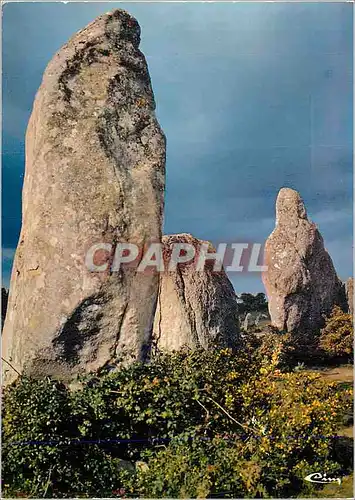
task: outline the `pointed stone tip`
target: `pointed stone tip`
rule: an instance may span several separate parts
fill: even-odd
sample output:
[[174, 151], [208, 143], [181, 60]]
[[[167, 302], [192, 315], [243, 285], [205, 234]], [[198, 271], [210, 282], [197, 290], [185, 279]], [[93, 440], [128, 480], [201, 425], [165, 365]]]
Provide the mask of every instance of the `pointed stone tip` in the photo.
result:
[[74, 43], [85, 44], [100, 43], [100, 39], [103, 34], [111, 43], [111, 46], [117, 49], [122, 48], [127, 43], [131, 43], [135, 49], [138, 49], [141, 41], [141, 30], [138, 21], [126, 11], [122, 9], [113, 9], [97, 17], [83, 28], [73, 35], [71, 39], [61, 48], [57, 54], [60, 54], [62, 49], [67, 47]]
[[307, 219], [307, 214], [305, 206], [303, 201], [299, 193], [295, 190], [291, 188], [284, 187], [279, 190], [276, 202], [276, 223], [282, 222], [284, 220], [288, 221], [292, 218]]
[[106, 20], [106, 34], [112, 33], [115, 37], [128, 41], [131, 41], [136, 48], [138, 48], [140, 41], [140, 36], [141, 30], [138, 21], [126, 11], [122, 9], [115, 9], [105, 14]]
[[181, 244], [179, 243], [185, 244], [185, 243], [193, 246], [198, 249], [202, 244], [207, 244], [209, 248], [209, 252], [213, 253], [216, 251], [213, 245], [210, 241], [200, 239], [196, 237], [189, 233], [176, 233], [178, 234], [163, 235], [162, 242], [165, 247], [170, 247], [175, 244]]
[[162, 236], [163, 241], [167, 241], [171, 239], [181, 240], [182, 241], [187, 240], [185, 241], [191, 240], [196, 238], [190, 233], [174, 233], [176, 234], [163, 235], [163, 238]]
[[296, 199], [296, 198], [301, 199], [299, 192], [291, 188], [286, 187], [282, 187], [279, 191], [278, 196], [278, 198], [292, 198], [292, 197]]

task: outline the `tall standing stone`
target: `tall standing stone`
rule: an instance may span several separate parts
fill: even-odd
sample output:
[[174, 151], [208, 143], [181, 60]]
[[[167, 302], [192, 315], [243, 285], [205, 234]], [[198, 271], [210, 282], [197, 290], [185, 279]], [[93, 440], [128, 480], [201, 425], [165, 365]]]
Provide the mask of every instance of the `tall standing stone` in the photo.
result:
[[[196, 265], [202, 243], [209, 245], [209, 253], [216, 252], [210, 243], [199, 240], [188, 234], [178, 234], [173, 235], [163, 236], [163, 247], [165, 272], [161, 273], [159, 294], [154, 324], [153, 343], [158, 350], [165, 351], [177, 350], [184, 346], [192, 348], [202, 347], [208, 349], [215, 345], [220, 346], [237, 347], [240, 342], [237, 303], [233, 287], [224, 270], [213, 271], [213, 261], [207, 261], [203, 269], [196, 271]], [[174, 244], [189, 244], [195, 248], [195, 258], [188, 262], [178, 264], [176, 270], [169, 271], [168, 267], [170, 262]]]
[[[35, 101], [26, 136], [26, 171], [23, 192], [23, 212], [22, 229], [13, 267], [8, 310], [3, 336], [3, 357], [21, 372], [65, 376], [100, 368], [128, 349], [134, 359], [143, 357], [146, 345], [150, 340], [159, 280], [157, 274], [139, 275], [132, 269], [121, 272], [90, 272], [85, 263], [86, 252], [94, 243], [105, 242], [115, 245], [122, 240], [142, 245], [150, 240], [160, 240], [161, 232], [165, 175], [165, 139], [155, 116], [155, 103], [146, 61], [139, 49], [140, 29], [136, 20], [123, 10], [115, 10], [98, 18], [74, 36], [53, 58], [47, 67]], [[11, 381], [17, 374], [10, 368], [5, 375], [5, 382]]]
[[276, 224], [275, 228], [267, 240], [265, 247], [265, 263], [268, 267], [267, 271], [263, 273], [263, 279], [269, 302], [269, 308], [272, 324], [281, 330], [311, 333], [322, 325], [322, 315], [330, 313], [334, 304], [343, 304], [344, 289], [341, 282], [338, 278], [331, 259], [324, 247], [323, 239], [315, 224], [308, 220], [304, 204], [298, 192], [288, 188], [282, 188], [278, 195], [276, 203]]

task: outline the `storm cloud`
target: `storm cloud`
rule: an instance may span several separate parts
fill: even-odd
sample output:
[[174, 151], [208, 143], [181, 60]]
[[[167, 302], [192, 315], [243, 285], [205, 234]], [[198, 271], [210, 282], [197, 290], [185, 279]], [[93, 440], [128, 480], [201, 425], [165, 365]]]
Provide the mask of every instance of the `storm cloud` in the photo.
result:
[[[3, 245], [3, 279], [8, 283], [12, 260], [11, 249], [16, 248], [21, 222], [21, 191], [24, 169], [24, 134], [35, 94], [48, 61], [70, 36], [98, 15], [116, 7], [125, 8], [138, 19], [142, 29], [141, 48], [147, 58], [157, 103], [157, 115], [168, 140], [165, 221], [165, 233], [190, 232], [196, 237], [215, 241], [264, 241], [274, 227], [274, 203], [278, 191], [283, 185], [297, 189], [303, 197], [311, 219], [318, 224], [339, 274], [343, 279], [352, 274], [352, 18], [352, 5], [331, 3], [213, 3], [191, 4], [187, 3], [75, 4], [5, 4], [3, 18]], [[263, 290], [260, 277], [243, 275], [231, 277], [237, 292]]]

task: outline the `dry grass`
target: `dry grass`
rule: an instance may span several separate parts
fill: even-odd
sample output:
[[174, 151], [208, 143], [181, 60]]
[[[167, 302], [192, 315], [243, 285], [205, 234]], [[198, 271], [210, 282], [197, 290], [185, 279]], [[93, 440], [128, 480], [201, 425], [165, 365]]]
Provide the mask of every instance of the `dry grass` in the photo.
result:
[[[326, 381], [338, 382], [340, 387], [345, 389], [353, 386], [354, 376], [354, 367], [351, 365], [342, 365], [342, 366], [331, 368], [318, 368], [312, 371], [321, 375]], [[341, 485], [334, 483], [325, 486], [316, 494], [317, 498], [354, 498], [354, 478], [352, 474], [343, 478]], [[350, 426], [345, 426], [340, 428], [337, 433], [338, 435], [353, 439], [354, 433], [354, 429], [352, 425]]]
[[340, 436], [348, 437], [349, 438], [353, 438], [354, 436], [354, 430], [353, 426], [349, 426], [341, 428], [340, 428], [337, 434]]
[[354, 492], [354, 487], [353, 480], [354, 482], [353, 474], [343, 478], [341, 485], [337, 483], [332, 483], [327, 485], [318, 492], [317, 493], [316, 498], [354, 498], [353, 494]]
[[320, 373], [325, 380], [343, 382], [353, 382], [354, 378], [354, 369], [352, 365], [343, 365], [343, 366], [332, 368], [323, 368], [317, 371], [317, 373]]

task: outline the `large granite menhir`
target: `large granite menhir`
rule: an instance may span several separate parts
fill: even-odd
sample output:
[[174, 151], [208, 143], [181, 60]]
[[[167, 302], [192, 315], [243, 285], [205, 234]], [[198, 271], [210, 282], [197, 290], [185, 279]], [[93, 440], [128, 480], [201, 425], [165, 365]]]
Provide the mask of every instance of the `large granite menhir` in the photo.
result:
[[[157, 274], [137, 274], [133, 269], [122, 272], [89, 272], [84, 263], [87, 250], [95, 243], [103, 241], [114, 245], [120, 241], [141, 244], [160, 240], [161, 234], [165, 172], [165, 138], [155, 116], [155, 103], [146, 61], [139, 49], [140, 29], [136, 20], [122, 10], [115, 10], [98, 18], [74, 36], [53, 58], [47, 67], [36, 97], [26, 136], [26, 169], [23, 193], [23, 213], [22, 228], [13, 268], [8, 309], [3, 334], [3, 357], [18, 371], [33, 374], [66, 376], [99, 368], [110, 362], [128, 349], [134, 359], [141, 359], [150, 340], [159, 282]], [[14, 380], [16, 372], [5, 365], [4, 383]]]
[[338, 278], [331, 259], [324, 247], [323, 239], [315, 224], [308, 220], [304, 204], [298, 192], [288, 188], [282, 188], [278, 195], [276, 203], [276, 226], [266, 242], [264, 256], [268, 270], [263, 273], [263, 280], [267, 293], [272, 324], [282, 331], [312, 334], [322, 325], [322, 314], [328, 315], [335, 304], [344, 306], [344, 286]]
[[[215, 250], [211, 243], [196, 239], [188, 233], [163, 236], [163, 254], [166, 271], [160, 275], [160, 287], [153, 332], [153, 344], [158, 351], [169, 351], [178, 350], [184, 346], [191, 348], [201, 348], [208, 349], [215, 345], [236, 348], [240, 345], [237, 303], [233, 287], [224, 270], [218, 271], [213, 270], [214, 261], [207, 260], [203, 270], [197, 271], [196, 266], [200, 248], [203, 243], [208, 245], [208, 252], [214, 254]], [[195, 257], [191, 261], [178, 264], [176, 270], [168, 270], [168, 262], [170, 262], [173, 246], [177, 243], [187, 243], [195, 248]]]

